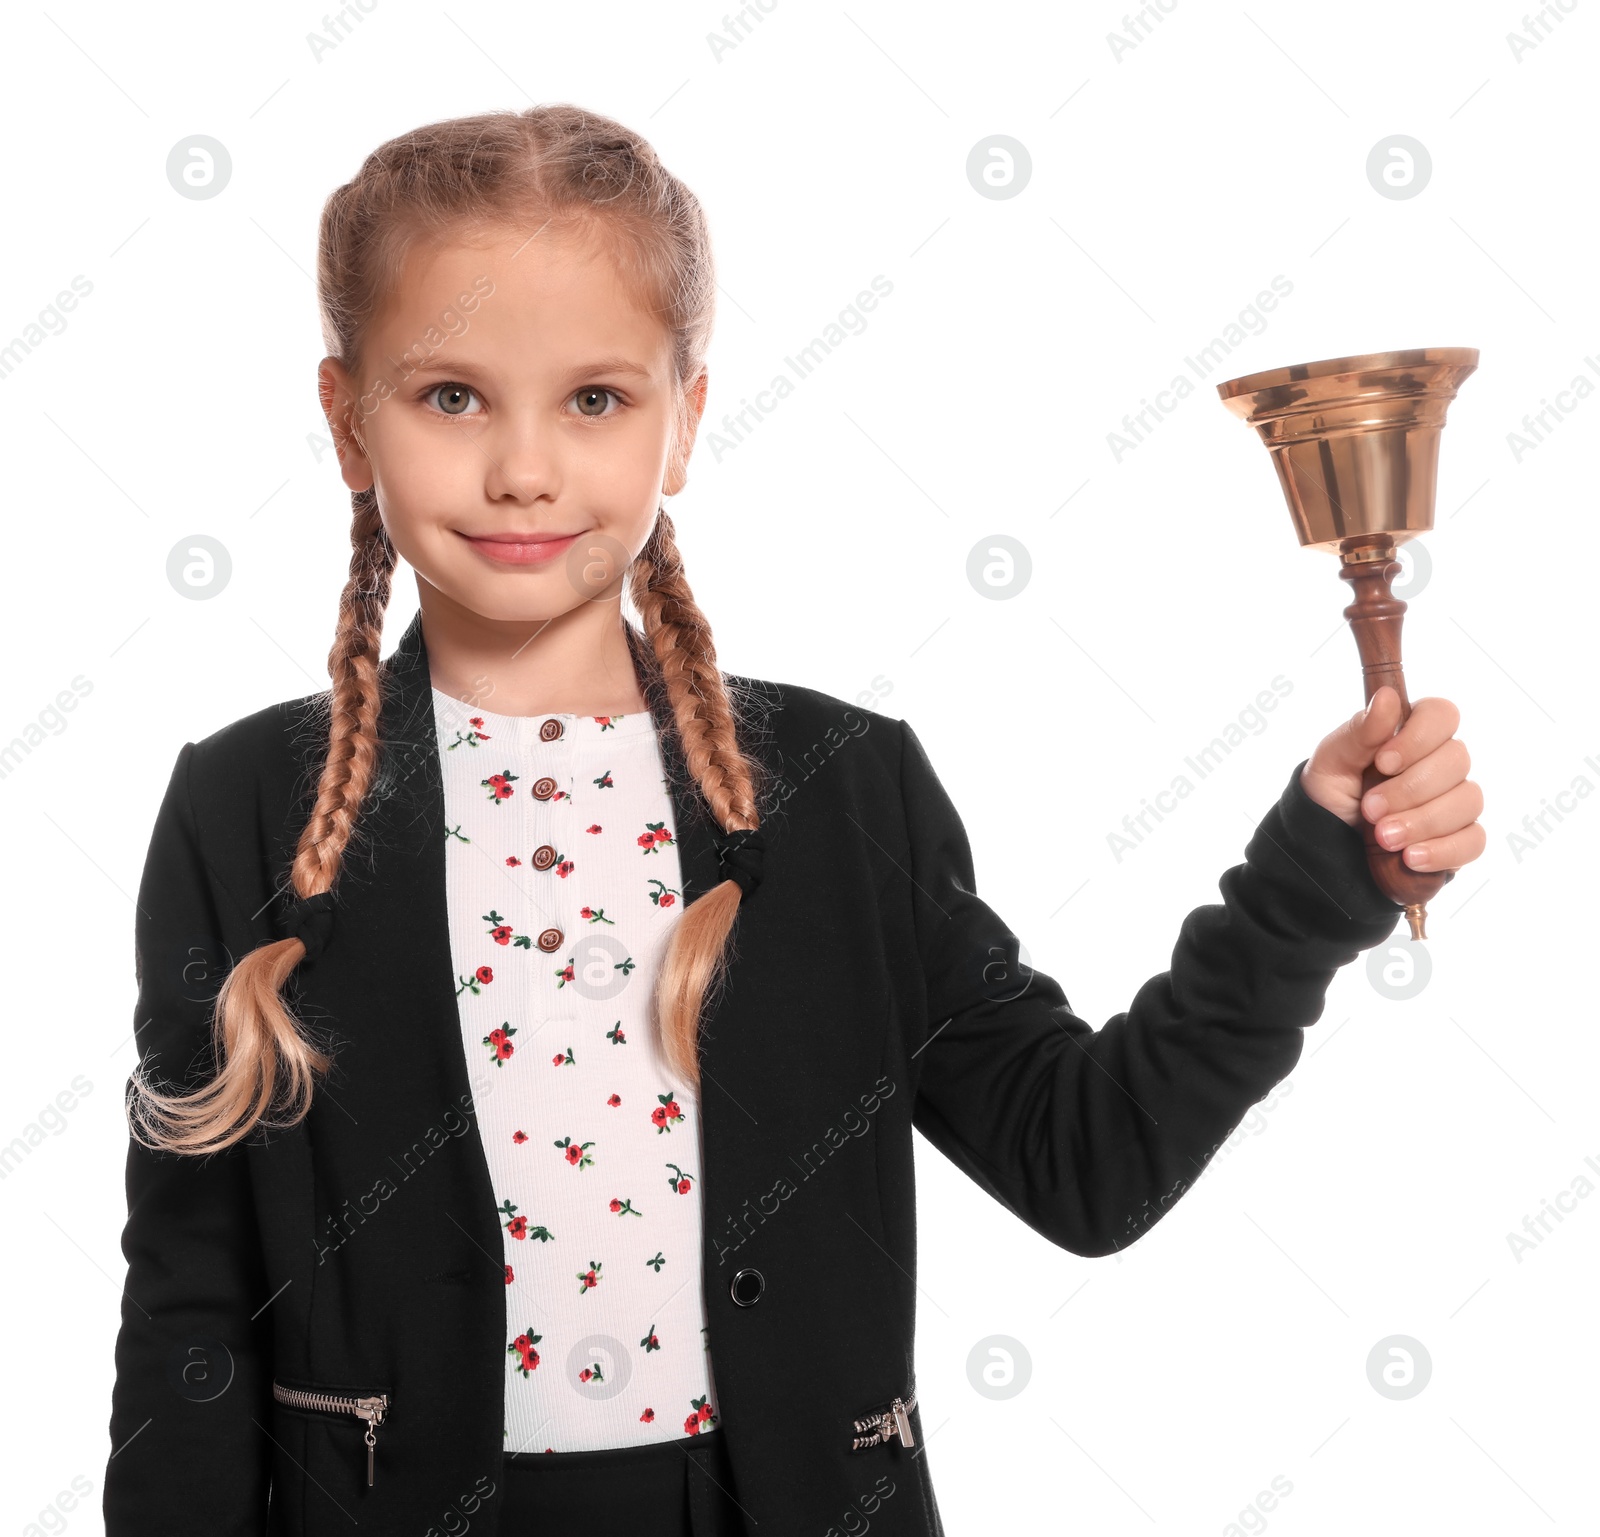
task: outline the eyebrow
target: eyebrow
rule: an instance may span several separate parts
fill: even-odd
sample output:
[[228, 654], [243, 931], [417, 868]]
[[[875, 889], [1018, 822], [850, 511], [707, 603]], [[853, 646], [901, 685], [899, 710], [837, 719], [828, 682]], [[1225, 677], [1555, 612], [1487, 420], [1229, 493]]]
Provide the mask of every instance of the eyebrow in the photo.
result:
[[587, 364], [580, 370], [574, 371], [588, 374], [611, 373], [628, 373], [644, 378], [651, 377], [649, 371], [634, 361], [624, 356], [616, 356], [596, 360]]
[[[589, 361], [569, 371], [571, 377], [584, 378], [602, 374], [630, 374], [647, 380], [652, 377], [649, 371], [632, 359], [619, 355]], [[414, 367], [413, 373], [462, 371], [483, 372], [481, 365], [466, 357], [433, 358]]]

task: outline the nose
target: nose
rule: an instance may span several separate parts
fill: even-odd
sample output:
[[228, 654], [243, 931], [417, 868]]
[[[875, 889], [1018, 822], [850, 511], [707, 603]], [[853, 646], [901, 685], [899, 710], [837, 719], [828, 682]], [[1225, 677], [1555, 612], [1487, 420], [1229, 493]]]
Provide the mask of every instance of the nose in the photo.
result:
[[558, 428], [531, 405], [518, 409], [501, 408], [485, 431], [472, 439], [484, 457], [485, 491], [490, 500], [526, 504], [558, 495], [561, 478], [561, 458]]

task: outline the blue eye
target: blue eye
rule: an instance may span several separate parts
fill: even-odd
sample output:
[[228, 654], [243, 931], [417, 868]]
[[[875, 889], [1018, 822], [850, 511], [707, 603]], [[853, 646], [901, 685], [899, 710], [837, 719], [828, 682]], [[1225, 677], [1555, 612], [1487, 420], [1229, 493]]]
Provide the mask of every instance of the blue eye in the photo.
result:
[[467, 401], [477, 398], [469, 387], [454, 383], [444, 383], [430, 393], [434, 404], [444, 413], [453, 415], [476, 414], [467, 412]]

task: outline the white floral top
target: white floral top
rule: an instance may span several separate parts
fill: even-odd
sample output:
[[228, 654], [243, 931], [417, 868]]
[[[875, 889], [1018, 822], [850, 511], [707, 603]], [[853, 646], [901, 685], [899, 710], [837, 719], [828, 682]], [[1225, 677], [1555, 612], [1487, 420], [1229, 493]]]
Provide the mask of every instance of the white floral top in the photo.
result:
[[699, 1101], [668, 1070], [658, 1045], [653, 993], [667, 938], [683, 904], [673, 805], [650, 715], [501, 717], [434, 690], [446, 821], [447, 902], [460, 1021], [477, 1115], [503, 1234], [506, 1290], [505, 1450], [572, 1451], [659, 1442], [716, 1428], [701, 1269]]

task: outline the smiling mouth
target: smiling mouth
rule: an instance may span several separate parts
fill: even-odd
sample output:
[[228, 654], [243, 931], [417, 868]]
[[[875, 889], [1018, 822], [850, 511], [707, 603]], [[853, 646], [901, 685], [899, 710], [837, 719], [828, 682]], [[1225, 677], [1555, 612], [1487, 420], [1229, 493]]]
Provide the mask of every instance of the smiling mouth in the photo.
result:
[[462, 533], [461, 537], [485, 558], [498, 564], [528, 565], [546, 562], [564, 553], [580, 535], [576, 533], [561, 535], [540, 532], [510, 533], [499, 532], [492, 535], [474, 536]]

